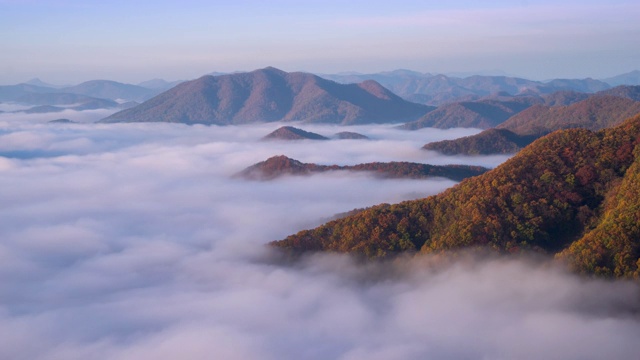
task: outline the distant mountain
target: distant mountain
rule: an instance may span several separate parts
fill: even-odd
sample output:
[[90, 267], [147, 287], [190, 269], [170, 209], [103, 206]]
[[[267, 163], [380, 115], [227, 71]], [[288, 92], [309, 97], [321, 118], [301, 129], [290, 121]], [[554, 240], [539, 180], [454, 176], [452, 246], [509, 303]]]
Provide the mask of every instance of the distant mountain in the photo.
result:
[[406, 162], [370, 163], [359, 164], [353, 166], [321, 165], [305, 163], [281, 155], [272, 157], [262, 162], [255, 164], [240, 172], [235, 176], [253, 180], [269, 180], [286, 175], [309, 175], [315, 173], [330, 171], [345, 171], [370, 172], [378, 176], [388, 178], [408, 178], [417, 179], [435, 177], [443, 177], [458, 181], [473, 176], [480, 175], [488, 170], [485, 168], [476, 166], [458, 165], [452, 165], [440, 166]]
[[15, 101], [22, 104], [35, 105], [78, 105], [92, 103], [94, 108], [103, 108], [116, 107], [119, 105], [114, 101], [105, 99], [101, 99], [83, 95], [68, 93], [57, 92], [55, 93], [29, 93], [16, 98]]
[[323, 136], [312, 132], [308, 132], [301, 129], [289, 126], [284, 126], [275, 130], [261, 139], [266, 140], [329, 140], [329, 138]]
[[321, 75], [326, 78], [343, 83], [371, 79], [375, 80], [398, 95], [408, 100], [435, 106], [456, 102], [478, 100], [499, 93], [507, 94], [511, 96], [524, 95], [542, 95], [549, 94], [559, 91], [565, 91], [594, 92], [606, 89], [610, 86], [602, 81], [591, 79], [558, 79], [547, 82], [533, 81], [515, 77], [501, 76], [485, 76], [477, 75], [461, 78], [440, 75], [424, 74], [408, 71], [393, 71], [384, 73], [370, 74], [344, 75]]
[[640, 86], [633, 86], [623, 85], [619, 86], [597, 93], [600, 95], [610, 95], [630, 99], [636, 101], [640, 101]]
[[78, 123], [69, 119], [63, 118], [60, 119], [57, 119], [48, 121], [48, 123], [55, 124], [63, 124]]
[[555, 256], [565, 262], [576, 272], [614, 277], [638, 278], [640, 274], [640, 154], [640, 116], [636, 116], [617, 127], [596, 132], [583, 129], [572, 129], [557, 131], [534, 142], [502, 165], [482, 175], [468, 179], [438, 195], [393, 205], [385, 204], [375, 206], [309, 230], [305, 230], [271, 244], [293, 255], [314, 251], [343, 252], [369, 258], [382, 258], [401, 253], [435, 253], [454, 252], [464, 249], [484, 249], [506, 254], [534, 251]]
[[560, 106], [550, 107], [543, 105], [535, 105], [515, 115], [496, 127], [506, 129], [521, 135], [535, 135], [540, 136], [559, 129], [578, 128], [597, 130], [613, 126], [619, 124], [626, 119], [640, 113], [640, 102], [620, 97], [608, 95], [594, 95], [584, 100], [568, 106]]
[[640, 70], [634, 70], [634, 71], [616, 76], [608, 78], [601, 80], [612, 86], [625, 85], [640, 85]]
[[336, 138], [346, 140], [352, 139], [353, 140], [366, 140], [370, 139], [370, 138], [362, 134], [354, 132], [342, 131], [344, 132], [339, 132], [335, 134]]
[[543, 105], [551, 106], [555, 106], [570, 105], [577, 102], [584, 100], [592, 94], [568, 90], [561, 91], [563, 90], [549, 94], [544, 95], [541, 97]]
[[69, 85], [56, 85], [48, 83], [46, 83], [42, 81], [38, 78], [34, 78], [24, 83], [24, 84], [33, 85], [41, 87], [53, 88], [56, 89], [67, 87], [71, 86]]
[[358, 124], [373, 123], [404, 122], [416, 119], [434, 108], [409, 102], [400, 98], [374, 81], [346, 85], [327, 80], [311, 74], [297, 72], [289, 73], [273, 68], [267, 68], [245, 73], [232, 74], [217, 76], [204, 76], [198, 79], [182, 83], [175, 87], [138, 106], [114, 114], [100, 122], [176, 122], [192, 124], [216, 124], [221, 125], [281, 121], [312, 123]]
[[536, 136], [519, 135], [505, 129], [489, 129], [475, 135], [464, 137], [452, 140], [447, 140], [429, 143], [423, 146], [423, 149], [428, 150], [437, 151], [446, 155], [456, 155], [460, 154], [469, 155], [511, 154], [515, 153], [536, 140]]
[[169, 82], [165, 80], [161, 79], [153, 79], [151, 80], [145, 81], [138, 84], [137, 85], [144, 88], [155, 90], [160, 90], [164, 91], [169, 89], [185, 81], [181, 80]]
[[49, 105], [38, 105], [40, 106], [35, 106], [28, 109], [17, 111], [14, 112], [17, 113], [25, 113], [29, 114], [46, 113], [50, 113], [61, 112], [65, 110], [65, 109], [66, 108]]
[[[515, 114], [531, 106], [531, 102], [511, 101], [483, 100], [472, 102], [460, 102], [443, 105], [425, 115], [418, 120], [401, 125], [399, 128], [409, 130], [414, 130], [427, 127], [432, 127], [445, 129], [458, 127], [477, 128], [485, 129], [494, 127], [500, 124]], [[534, 98], [530, 98], [532, 102], [539, 101]]]
[[55, 92], [57, 89], [26, 84], [19, 84], [17, 85], [10, 85], [0, 86], [0, 101], [5, 102], [13, 102], [17, 99], [23, 96], [33, 93], [48, 93]]
[[591, 78], [585, 79], [556, 79], [546, 82], [545, 84], [555, 89], [555, 91], [559, 91], [563, 90], [568, 91], [573, 91], [589, 93], [593, 93], [605, 90], [610, 88], [611, 86], [603, 81], [595, 80]]
[[112, 100], [139, 101], [144, 101], [154, 96], [160, 92], [159, 90], [153, 90], [139, 86], [129, 84], [125, 84], [113, 81], [105, 80], [91, 80], [78, 85], [59, 89], [60, 92], [77, 94]]

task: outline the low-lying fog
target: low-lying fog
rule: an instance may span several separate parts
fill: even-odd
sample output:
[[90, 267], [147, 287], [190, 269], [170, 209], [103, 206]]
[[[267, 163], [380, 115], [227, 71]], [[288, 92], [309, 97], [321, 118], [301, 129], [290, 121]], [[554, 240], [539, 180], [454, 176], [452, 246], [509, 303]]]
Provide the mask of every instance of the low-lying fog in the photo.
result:
[[[400, 131], [387, 126], [348, 127], [374, 140], [263, 142], [256, 141], [282, 124], [239, 127], [214, 127], [161, 124], [89, 124], [105, 113], [69, 113], [64, 117], [83, 122], [79, 124], [44, 124], [44, 117], [0, 113], [0, 231], [0, 359], [8, 359], [322, 359], [610, 359], [636, 358], [640, 353], [637, 285], [629, 283], [583, 280], [543, 263], [509, 259], [467, 259], [448, 265], [435, 265], [427, 258], [380, 265], [355, 264], [342, 255], [318, 255], [297, 264], [277, 264], [264, 244], [317, 224], [336, 213], [384, 202], [396, 202], [435, 194], [455, 183], [448, 180], [381, 180], [361, 174], [329, 173], [308, 177], [292, 177], [266, 183], [230, 179], [230, 175], [273, 155], [282, 154], [306, 162], [353, 164], [364, 162], [401, 160], [437, 164], [460, 163], [496, 166], [508, 157], [473, 157], [454, 159], [418, 149], [426, 142], [475, 134], [475, 129]], [[299, 125], [303, 129], [329, 136], [345, 128]]]

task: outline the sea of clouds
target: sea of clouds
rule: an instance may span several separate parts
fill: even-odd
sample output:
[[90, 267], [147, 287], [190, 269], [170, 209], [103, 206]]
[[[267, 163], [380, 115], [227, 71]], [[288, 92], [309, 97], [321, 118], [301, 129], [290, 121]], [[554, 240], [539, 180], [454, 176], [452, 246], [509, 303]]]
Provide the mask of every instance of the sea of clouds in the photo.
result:
[[[431, 258], [401, 259], [383, 264], [357, 264], [345, 256], [324, 254], [310, 257], [295, 263], [283, 263], [265, 244], [306, 228], [317, 226], [334, 214], [384, 202], [395, 202], [429, 196], [455, 184], [449, 180], [392, 180], [339, 172], [261, 182], [232, 179], [233, 174], [270, 156], [283, 154], [301, 161], [343, 165], [374, 161], [412, 161], [435, 164], [462, 163], [495, 167], [509, 157], [446, 157], [419, 149], [426, 142], [475, 134], [475, 129], [403, 131], [384, 126], [348, 127], [374, 140], [259, 142], [260, 138], [282, 124], [229, 127], [188, 126], [176, 124], [93, 124], [106, 112], [67, 112], [63, 117], [80, 122], [76, 124], [47, 124], [44, 115], [0, 114], [0, 359], [94, 359], [99, 360], [182, 359], [631, 359], [640, 355], [640, 293], [636, 283], [581, 279], [541, 260], [463, 258], [446, 264]], [[331, 126], [299, 126], [327, 136], [346, 129]]]

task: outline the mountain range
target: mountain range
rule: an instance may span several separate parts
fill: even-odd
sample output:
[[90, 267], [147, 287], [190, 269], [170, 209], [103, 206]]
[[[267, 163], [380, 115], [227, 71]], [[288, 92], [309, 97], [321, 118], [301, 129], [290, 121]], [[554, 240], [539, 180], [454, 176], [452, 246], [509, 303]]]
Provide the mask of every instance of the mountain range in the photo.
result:
[[399, 128], [407, 130], [415, 130], [427, 127], [444, 128], [466, 127], [469, 128], [491, 128], [496, 126], [507, 120], [512, 116], [526, 109], [536, 102], [536, 98], [531, 98], [527, 97], [516, 100], [501, 101], [497, 100], [465, 101], [452, 103], [440, 106], [436, 109], [429, 112], [417, 120], [403, 124]]
[[608, 89], [611, 85], [603, 81], [591, 79], [556, 79], [545, 82], [529, 80], [515, 77], [499, 76], [484, 76], [476, 75], [462, 78], [452, 77], [440, 74], [436, 75], [426, 73], [426, 74], [405, 70], [394, 71], [372, 74], [321, 75], [326, 78], [343, 83], [358, 82], [373, 79], [405, 99], [434, 106], [438, 106], [452, 102], [476, 100], [499, 93], [507, 94], [512, 96], [521, 95], [542, 95], [562, 91], [595, 92]]
[[[407, 130], [415, 130], [427, 127], [445, 128], [464, 127], [471, 127], [486, 129], [499, 126], [512, 120], [523, 122], [517, 119], [526, 118], [525, 122], [532, 121], [542, 122], [541, 126], [549, 122], [542, 118], [530, 119], [532, 114], [538, 114], [543, 109], [554, 111], [562, 111], [563, 106], [569, 108], [563, 115], [568, 116], [568, 120], [579, 117], [590, 116], [584, 110], [582, 114], [572, 114], [572, 111], [580, 109], [588, 109], [593, 112], [605, 114], [616, 107], [615, 115], [619, 114], [627, 109], [629, 113], [616, 119], [620, 121], [634, 115], [635, 104], [640, 98], [640, 86], [620, 86], [594, 93], [583, 93], [572, 91], [559, 91], [551, 94], [541, 95], [526, 95], [512, 96], [504, 94], [499, 94], [479, 100], [455, 102], [440, 106], [436, 109], [426, 114], [418, 120], [404, 124], [398, 127]], [[563, 127], [553, 127], [549, 126], [549, 130], [555, 130]], [[505, 128], [513, 127], [507, 124]], [[597, 108], [604, 105], [602, 109]]]
[[452, 140], [446, 140], [428, 143], [423, 146], [423, 149], [428, 150], [436, 151], [446, 155], [481, 155], [504, 154], [512, 154], [517, 152], [534, 141], [539, 137], [530, 135], [519, 135], [506, 129], [500, 129], [492, 128], [475, 135], [460, 138]]
[[92, 80], [73, 86], [60, 88], [56, 88], [26, 84], [0, 86], [0, 101], [20, 102], [20, 99], [31, 94], [55, 94], [60, 93], [80, 95], [115, 101], [144, 101], [152, 97], [163, 90], [155, 90], [135, 85], [127, 84], [106, 80]]
[[204, 76], [195, 80], [184, 82], [171, 89], [140, 105], [114, 114], [100, 121], [103, 122], [178, 122], [192, 124], [213, 124], [220, 125], [283, 121], [287, 122], [348, 124], [402, 122], [415, 120], [434, 108], [409, 102], [392, 93], [376, 82], [371, 80], [356, 84], [339, 84], [308, 73], [288, 73], [271, 67], [246, 73], [239, 73], [216, 76]]
[[[584, 100], [574, 102], [567, 106], [562, 105], [550, 106], [542, 104], [536, 104], [518, 113], [496, 126], [496, 129], [490, 129], [469, 137], [430, 143], [425, 145], [424, 149], [437, 151], [448, 155], [463, 154], [501, 154], [514, 153], [530, 143], [537, 138], [559, 129], [576, 128], [583, 128], [591, 130], [598, 130], [617, 125], [640, 112], [640, 86], [621, 86], [587, 96]], [[419, 122], [402, 125], [404, 129]], [[570, 99], [579, 99], [571, 94]]]
[[321, 165], [301, 162], [282, 155], [278, 155], [253, 165], [240, 172], [235, 176], [251, 180], [268, 180], [287, 175], [307, 175], [330, 171], [343, 171], [368, 172], [384, 178], [404, 178], [419, 179], [435, 177], [442, 177], [460, 181], [466, 178], [479, 175], [487, 171], [487, 169], [479, 166], [457, 165], [447, 165], [443, 166], [406, 162], [383, 162], [366, 163], [349, 166], [329, 165]]
[[543, 105], [535, 105], [515, 115], [496, 127], [503, 129], [507, 129], [520, 135], [542, 135], [559, 129], [574, 128], [583, 128], [593, 130], [597, 130], [616, 125], [628, 118], [640, 113], [640, 102], [628, 98], [610, 95], [598, 94], [576, 103], [566, 106], [557, 106], [551, 107]]
[[535, 141], [506, 162], [485, 174], [467, 179], [438, 195], [393, 205], [385, 204], [375, 206], [327, 223], [315, 229], [305, 230], [271, 244], [293, 256], [311, 251], [344, 252], [368, 258], [382, 258], [401, 253], [430, 253], [455, 252], [464, 249], [481, 249], [501, 253], [538, 252], [554, 256], [576, 272], [614, 277], [640, 278], [640, 167], [640, 114], [616, 127], [595, 132], [584, 129], [571, 129], [556, 131]]

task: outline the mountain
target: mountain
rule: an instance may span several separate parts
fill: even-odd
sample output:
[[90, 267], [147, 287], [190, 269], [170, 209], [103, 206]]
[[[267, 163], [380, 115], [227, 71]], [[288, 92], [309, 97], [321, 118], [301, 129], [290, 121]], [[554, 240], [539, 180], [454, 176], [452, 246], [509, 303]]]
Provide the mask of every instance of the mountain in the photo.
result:
[[585, 79], [555, 79], [547, 82], [544, 84], [553, 88], [557, 91], [561, 91], [561, 90], [582, 92], [589, 93], [593, 93], [605, 90], [610, 88], [611, 86], [603, 81], [597, 80], [590, 78]]
[[531, 143], [536, 139], [536, 136], [519, 135], [505, 129], [488, 129], [478, 134], [451, 140], [447, 140], [429, 143], [423, 146], [423, 149], [428, 150], [436, 151], [446, 155], [456, 155], [460, 154], [469, 155], [512, 154], [515, 153]]
[[622, 85], [603, 91], [597, 93], [600, 95], [609, 95], [626, 98], [632, 100], [636, 101], [640, 101], [640, 86], [634, 86]]
[[601, 80], [612, 86], [625, 85], [640, 85], [640, 70], [635, 70], [628, 73], [623, 74]]
[[55, 124], [71, 124], [78, 123], [69, 119], [64, 118], [60, 118], [60, 119], [51, 120], [46, 123]]
[[145, 81], [138, 84], [136, 85], [138, 86], [149, 89], [156, 90], [160, 90], [164, 91], [169, 89], [185, 81], [181, 80], [175, 81], [170, 82], [162, 79], [153, 79], [151, 80]]
[[204, 76], [196, 80], [185, 82], [136, 107], [122, 111], [100, 121], [103, 122], [176, 122], [192, 124], [215, 124], [219, 125], [282, 121], [313, 123], [359, 124], [370, 123], [404, 122], [414, 120], [433, 109], [427, 106], [411, 103], [400, 98], [374, 81], [368, 81], [357, 84], [340, 84], [306, 73], [297, 72], [289, 73], [273, 68], [266, 68], [250, 72], [215, 76]]
[[350, 166], [328, 165], [321, 165], [305, 163], [281, 155], [272, 157], [264, 161], [253, 165], [240, 172], [235, 176], [253, 180], [269, 180], [286, 175], [306, 175], [329, 171], [346, 171], [369, 172], [384, 178], [406, 178], [417, 179], [435, 177], [445, 177], [456, 181], [460, 181], [466, 178], [479, 175], [487, 171], [487, 169], [479, 166], [455, 165], [440, 166], [407, 162], [367, 163]]
[[542, 135], [558, 129], [577, 128], [596, 130], [616, 125], [630, 117], [640, 113], [640, 102], [620, 97], [608, 95], [594, 95], [582, 101], [566, 106], [549, 107], [544, 105], [535, 105], [515, 115], [496, 127], [506, 129], [521, 135]]
[[15, 99], [15, 101], [22, 104], [35, 105], [74, 105], [91, 104], [95, 108], [103, 108], [116, 107], [119, 105], [114, 101], [105, 99], [101, 99], [83, 95], [68, 93], [28, 93]]
[[284, 126], [275, 130], [261, 139], [266, 140], [329, 140], [329, 138], [323, 136], [312, 132], [308, 132], [301, 129], [289, 126]]
[[442, 75], [425, 74], [403, 70], [372, 74], [330, 75], [320, 75], [326, 78], [342, 83], [368, 80], [373, 79], [400, 96], [408, 100], [434, 106], [438, 106], [454, 102], [479, 100], [500, 92], [511, 96], [524, 95], [543, 95], [561, 91], [595, 92], [609, 88], [608, 84], [598, 80], [590, 79], [557, 79], [546, 82], [534, 81], [515, 77], [503, 76], [485, 76], [477, 75], [461, 78]]
[[577, 102], [584, 100], [590, 96], [591, 94], [569, 90], [563, 90], [548, 94], [544, 95], [541, 97], [543, 105], [552, 106], [563, 106], [570, 105]]
[[342, 131], [344, 132], [339, 132], [335, 134], [335, 137], [339, 139], [346, 140], [366, 140], [370, 139], [370, 138], [362, 134], [354, 132]]
[[154, 96], [160, 92], [158, 91], [130, 84], [125, 84], [108, 80], [91, 80], [78, 85], [59, 89], [60, 92], [84, 95], [99, 98], [112, 100], [137, 101], [144, 101]]
[[426, 114], [418, 120], [401, 125], [399, 128], [407, 130], [414, 130], [429, 127], [433, 127], [445, 129], [458, 127], [477, 128], [485, 129], [494, 127], [500, 124], [515, 114], [531, 106], [529, 102], [512, 101], [482, 100], [484, 101], [464, 102], [458, 102], [440, 106], [436, 109]]
[[0, 86], [0, 101], [7, 102], [12, 102], [21, 97], [33, 93], [48, 93], [55, 92], [57, 89], [26, 84], [19, 84], [15, 85], [10, 85]]
[[40, 106], [35, 106], [28, 109], [17, 111], [14, 112], [17, 113], [24, 113], [31, 114], [46, 113], [50, 113], [61, 112], [65, 110], [65, 108], [49, 105], [38, 105]]
[[595, 132], [584, 129], [570, 129], [557, 131], [537, 140], [502, 165], [482, 175], [468, 179], [438, 195], [393, 205], [382, 204], [327, 223], [315, 229], [305, 230], [271, 244], [293, 255], [311, 251], [343, 252], [370, 258], [381, 258], [404, 252], [438, 253], [473, 248], [482, 248], [505, 254], [532, 251], [553, 255], [564, 261], [576, 272], [608, 276], [640, 278], [640, 212], [640, 145], [640, 115], [616, 127]]
[[25, 84], [39, 86], [39, 87], [56, 88], [54, 89], [62, 88], [70, 86], [71, 85], [55, 85], [43, 82], [43, 81], [38, 78], [34, 78], [24, 83]]

